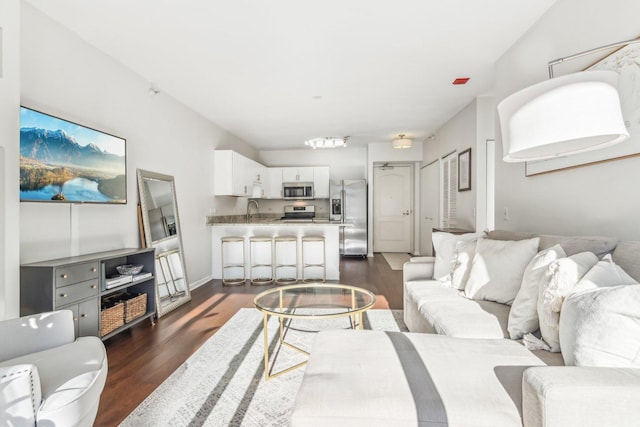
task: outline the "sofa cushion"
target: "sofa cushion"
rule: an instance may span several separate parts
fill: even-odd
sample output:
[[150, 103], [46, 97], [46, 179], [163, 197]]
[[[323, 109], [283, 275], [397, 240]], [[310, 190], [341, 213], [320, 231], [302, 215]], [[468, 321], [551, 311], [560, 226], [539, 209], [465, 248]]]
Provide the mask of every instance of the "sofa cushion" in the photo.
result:
[[405, 298], [409, 298], [419, 306], [426, 300], [437, 301], [447, 300], [452, 301], [457, 301], [463, 299], [461, 296], [459, 291], [448, 286], [437, 280], [419, 280], [415, 281], [410, 281], [405, 283]]
[[107, 361], [104, 346], [98, 337], [81, 337], [72, 343], [1, 362], [0, 366], [6, 366], [18, 364], [32, 364], [37, 366], [41, 384], [43, 402], [38, 412], [38, 423], [49, 425], [67, 425], [70, 419], [77, 420], [83, 418], [85, 413], [97, 410], [97, 404], [106, 379], [107, 371]]
[[317, 335], [294, 406], [291, 419], [291, 426], [315, 426], [338, 425], [363, 426], [395, 426], [418, 425], [422, 426], [467, 425], [495, 427], [521, 425], [522, 373], [528, 366], [544, 366], [541, 361], [515, 341], [505, 340], [471, 340], [424, 334], [372, 331], [325, 331]]
[[525, 232], [502, 230], [493, 230], [488, 233], [488, 238], [498, 240], [519, 240], [528, 239], [534, 237], [540, 237], [540, 241], [539, 250], [543, 250], [551, 247], [557, 244], [561, 246], [568, 256], [587, 251], [592, 252], [600, 258], [616, 249], [619, 242], [616, 238], [596, 236], [567, 236], [538, 234], [529, 232]]
[[566, 258], [562, 258], [552, 262], [541, 279], [537, 307], [542, 338], [552, 352], [560, 352], [559, 331], [559, 321], [562, 304], [565, 298], [583, 277], [598, 261], [597, 257], [591, 252], [583, 252]]
[[623, 270], [637, 281], [640, 282], [640, 255], [640, 241], [623, 241], [618, 244], [612, 256], [613, 261], [623, 269]]
[[479, 301], [458, 297], [458, 300], [446, 301], [434, 301], [427, 299], [420, 305], [419, 310], [428, 323], [430, 323], [438, 334], [460, 338], [474, 338], [495, 339], [508, 338], [507, 326], [508, 320], [509, 306], [491, 301]]
[[525, 268], [538, 251], [539, 238], [533, 238], [519, 241], [503, 241], [487, 239], [478, 239], [475, 255], [472, 264], [471, 271], [465, 289], [465, 293], [468, 297], [478, 300], [488, 300], [511, 305], [519, 290]]
[[560, 258], [566, 257], [566, 254], [560, 245], [554, 245], [554, 246], [539, 252], [528, 264], [524, 272], [521, 286], [513, 302], [509, 314], [508, 325], [508, 329], [511, 339], [521, 339], [525, 334], [532, 333], [539, 329], [539, 321], [537, 309], [537, 304], [539, 289], [539, 283], [550, 263]]
[[458, 291], [434, 280], [409, 282], [405, 284], [405, 296], [415, 303], [421, 316], [426, 321], [429, 332], [455, 337], [466, 338], [508, 338], [507, 325], [509, 306], [489, 301], [477, 301], [464, 298]]

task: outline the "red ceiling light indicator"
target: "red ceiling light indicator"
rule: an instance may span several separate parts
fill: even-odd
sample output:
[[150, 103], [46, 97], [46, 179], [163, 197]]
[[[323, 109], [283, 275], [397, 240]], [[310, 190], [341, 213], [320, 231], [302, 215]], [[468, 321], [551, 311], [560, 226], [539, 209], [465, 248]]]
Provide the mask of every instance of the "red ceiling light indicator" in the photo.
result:
[[469, 77], [465, 77], [463, 78], [456, 78], [453, 82], [452, 84], [455, 85], [463, 85], [467, 83], [470, 79]]

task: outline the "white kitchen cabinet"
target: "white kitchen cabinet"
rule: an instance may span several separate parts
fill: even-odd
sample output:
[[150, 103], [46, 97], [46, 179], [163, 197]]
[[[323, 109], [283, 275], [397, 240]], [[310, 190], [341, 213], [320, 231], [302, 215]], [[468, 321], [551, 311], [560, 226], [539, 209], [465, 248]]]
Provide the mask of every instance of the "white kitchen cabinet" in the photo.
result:
[[261, 183], [265, 174], [263, 170], [264, 166], [238, 153], [231, 150], [214, 150], [214, 195], [219, 196], [225, 195], [230, 196], [259, 197], [261, 192], [260, 188], [255, 196], [254, 189], [255, 186], [261, 187]]
[[330, 196], [329, 191], [329, 166], [323, 167], [313, 167], [314, 197], [317, 199], [328, 199]]
[[313, 182], [314, 178], [313, 176], [314, 172], [314, 167], [282, 167], [282, 182]]
[[249, 168], [250, 174], [249, 178], [254, 184], [264, 186], [267, 180], [267, 170], [268, 168], [257, 162], [249, 159]]
[[268, 183], [267, 184], [268, 179], [267, 174], [268, 168], [259, 163], [249, 159], [249, 168], [248, 170], [249, 180], [247, 184], [251, 186], [252, 190], [252, 198], [262, 198], [266, 197], [266, 190]]
[[265, 196], [268, 199], [283, 199], [282, 190], [283, 176], [282, 169], [284, 168], [276, 167], [268, 167], [267, 170], [267, 182]]

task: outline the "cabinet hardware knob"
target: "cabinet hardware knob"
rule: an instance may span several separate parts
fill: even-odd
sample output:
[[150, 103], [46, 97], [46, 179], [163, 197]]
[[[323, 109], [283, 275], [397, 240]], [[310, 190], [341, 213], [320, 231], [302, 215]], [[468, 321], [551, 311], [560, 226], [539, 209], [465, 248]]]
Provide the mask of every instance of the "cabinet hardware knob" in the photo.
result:
[[97, 285], [93, 284], [95, 285], [91, 285], [91, 289], [96, 289], [97, 287]]
[[63, 274], [60, 276], [64, 279], [67, 279], [68, 277], [68, 275], [67, 274]]
[[91, 272], [96, 272], [97, 270], [95, 267], [91, 269]]
[[74, 317], [73, 320], [76, 321], [79, 319], [76, 317]]
[[81, 314], [81, 317], [85, 318], [88, 316], [85, 314]]
[[68, 296], [68, 294], [61, 294], [62, 299], [63, 298], [67, 298]]

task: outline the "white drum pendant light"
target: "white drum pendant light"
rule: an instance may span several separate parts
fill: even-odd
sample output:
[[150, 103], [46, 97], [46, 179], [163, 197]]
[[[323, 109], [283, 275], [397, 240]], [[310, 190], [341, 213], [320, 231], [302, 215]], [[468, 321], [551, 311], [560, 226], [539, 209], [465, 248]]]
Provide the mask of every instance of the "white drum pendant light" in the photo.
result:
[[524, 89], [504, 99], [497, 107], [500, 121], [503, 142], [504, 162], [517, 162], [548, 159], [602, 148], [623, 141], [629, 137], [622, 115], [617, 87], [618, 73], [611, 71], [585, 71], [551, 79]]

